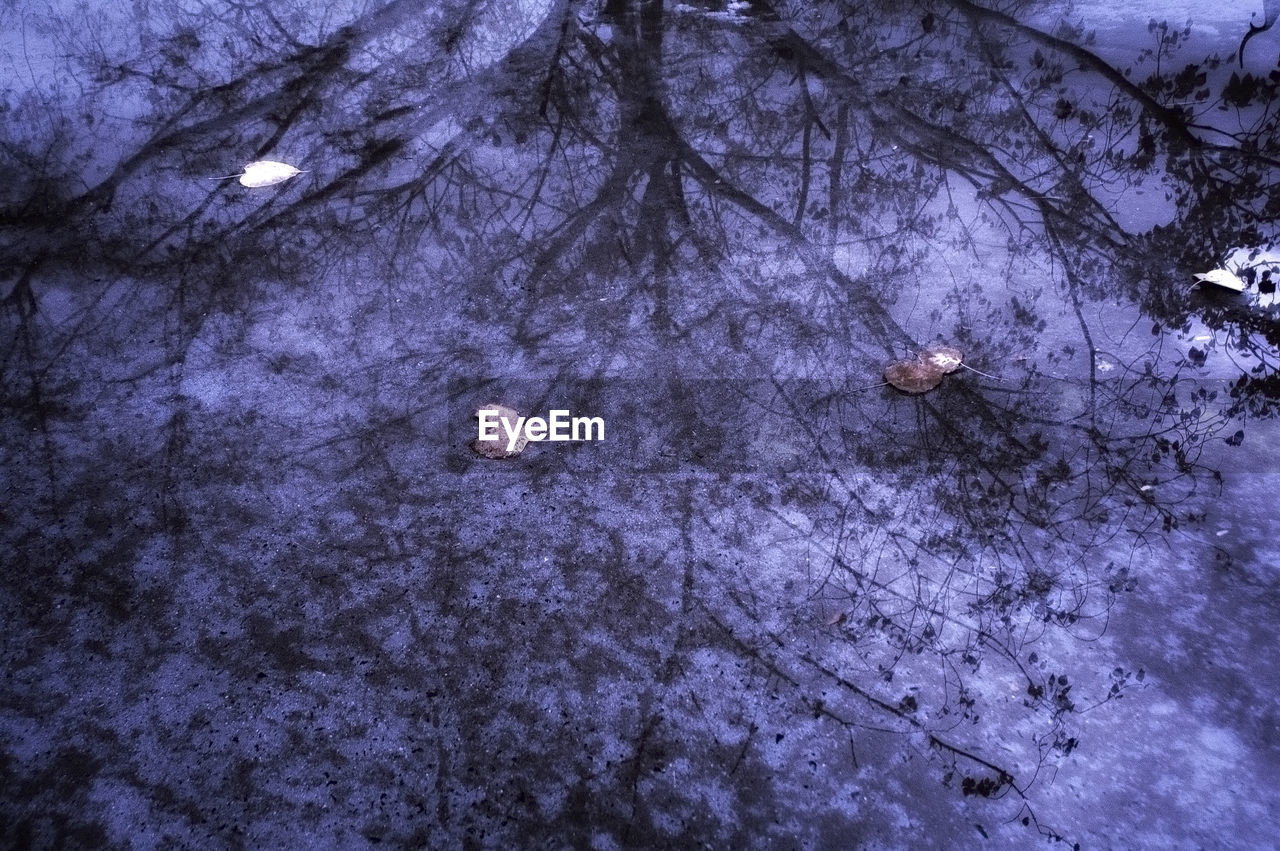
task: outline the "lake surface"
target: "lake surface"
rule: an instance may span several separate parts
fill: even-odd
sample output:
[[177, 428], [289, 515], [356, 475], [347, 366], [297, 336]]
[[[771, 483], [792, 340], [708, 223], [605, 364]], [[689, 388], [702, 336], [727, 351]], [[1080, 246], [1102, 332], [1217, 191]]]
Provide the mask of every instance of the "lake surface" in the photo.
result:
[[60, 8], [0, 11], [4, 184], [0, 191], [0, 297], [4, 298], [0, 636], [0, 834], [5, 847], [818, 847], [1269, 847], [1280, 824], [1280, 594], [1277, 583], [1280, 218], [1280, 26], [1242, 41], [1264, 4], [894, 4], [566, 2], [390, 3]]

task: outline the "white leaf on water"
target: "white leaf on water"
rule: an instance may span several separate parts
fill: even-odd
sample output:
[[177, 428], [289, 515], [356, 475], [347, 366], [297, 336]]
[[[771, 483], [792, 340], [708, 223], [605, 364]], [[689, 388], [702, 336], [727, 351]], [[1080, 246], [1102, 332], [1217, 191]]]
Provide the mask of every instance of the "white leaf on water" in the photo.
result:
[[246, 165], [243, 173], [239, 178], [239, 182], [246, 187], [257, 188], [271, 186], [282, 182], [302, 172], [293, 166], [282, 162], [272, 161], [256, 161]]
[[1195, 273], [1194, 277], [1201, 282], [1208, 283], [1237, 292], [1243, 292], [1246, 284], [1236, 274], [1226, 269], [1218, 268], [1205, 273]]
[[954, 347], [938, 345], [926, 349], [920, 353], [919, 358], [931, 366], [946, 374], [954, 373], [962, 366], [963, 356], [962, 352]]

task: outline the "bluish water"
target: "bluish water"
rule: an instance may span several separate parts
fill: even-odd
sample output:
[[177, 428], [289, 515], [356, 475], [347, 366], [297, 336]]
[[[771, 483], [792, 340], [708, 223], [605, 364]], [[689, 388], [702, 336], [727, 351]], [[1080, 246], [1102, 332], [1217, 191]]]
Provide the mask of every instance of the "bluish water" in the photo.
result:
[[[1242, 70], [1235, 57], [1253, 5], [1042, 6], [644, 3], [425, 4], [396, 0], [365, 8], [6, 10], [0, 244], [4, 305], [2, 751], [5, 841], [14, 847], [250, 846], [949, 847], [987, 841], [1018, 848], [1058, 838], [1087, 847], [1264, 847], [1276, 831], [1275, 488], [1277, 174], [1275, 31], [1252, 38]], [[501, 452], [480, 444], [476, 411], [501, 405], [535, 427]], [[603, 438], [556, 440], [556, 417], [599, 420]], [[1214, 267], [1242, 276], [1243, 293], [1195, 282]]]

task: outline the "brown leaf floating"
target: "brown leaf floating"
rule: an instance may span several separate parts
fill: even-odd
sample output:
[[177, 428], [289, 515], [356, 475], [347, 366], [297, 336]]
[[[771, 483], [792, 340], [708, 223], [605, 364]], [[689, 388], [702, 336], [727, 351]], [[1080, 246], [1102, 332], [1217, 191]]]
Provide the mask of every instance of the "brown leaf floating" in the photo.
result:
[[937, 367], [921, 359], [898, 361], [890, 364], [884, 371], [884, 377], [889, 384], [900, 391], [910, 394], [922, 394], [937, 387], [941, 382], [944, 372]]

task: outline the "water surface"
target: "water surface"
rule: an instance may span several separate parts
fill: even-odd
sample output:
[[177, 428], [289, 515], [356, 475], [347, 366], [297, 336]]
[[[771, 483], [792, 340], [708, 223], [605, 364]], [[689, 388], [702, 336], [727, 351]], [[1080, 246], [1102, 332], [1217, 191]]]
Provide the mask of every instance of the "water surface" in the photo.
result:
[[[15, 847], [441, 847], [937, 847], [1065, 841], [1087, 847], [1265, 847], [1277, 830], [1276, 479], [1278, 130], [1276, 32], [1255, 35], [1239, 65], [1250, 4], [1185, 4], [1166, 16], [1071, 5], [556, 2], [427, 4], [394, 0], [342, 8], [162, 5], [5, 11], [3, 249], [3, 703], [0, 712], [6, 841]], [[533, 442], [515, 459], [476, 454], [476, 408], [500, 403], [528, 417], [564, 410], [605, 423], [601, 441]], [[887, 384], [886, 369], [944, 346], [962, 361], [917, 394]], [[224, 178], [264, 159], [301, 170], [267, 187]], [[1243, 293], [1196, 283], [1193, 274], [1225, 265], [1242, 278]]]

